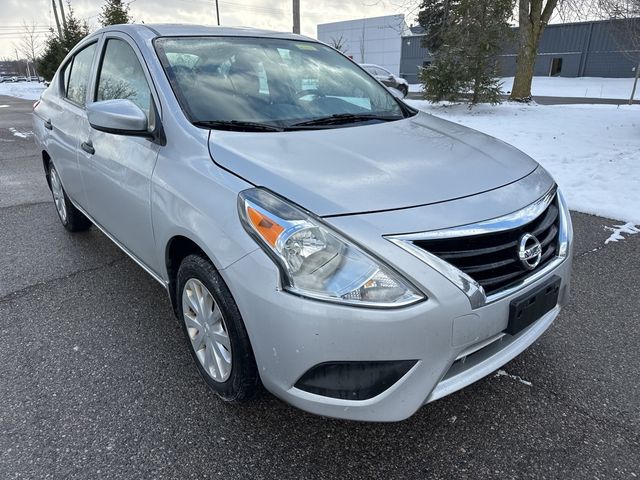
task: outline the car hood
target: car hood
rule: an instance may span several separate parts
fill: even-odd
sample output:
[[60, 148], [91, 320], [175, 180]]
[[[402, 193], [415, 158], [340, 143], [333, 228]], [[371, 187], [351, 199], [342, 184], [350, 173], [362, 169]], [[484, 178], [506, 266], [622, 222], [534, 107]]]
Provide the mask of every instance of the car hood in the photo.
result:
[[392, 122], [336, 128], [285, 132], [236, 132], [212, 130], [209, 137], [209, 149], [214, 162], [255, 185], [268, 188], [320, 216], [327, 216], [398, 209], [430, 204], [465, 197], [498, 188], [525, 177], [537, 167], [537, 163], [520, 151], [497, 139], [460, 125], [421, 112], [413, 117]]

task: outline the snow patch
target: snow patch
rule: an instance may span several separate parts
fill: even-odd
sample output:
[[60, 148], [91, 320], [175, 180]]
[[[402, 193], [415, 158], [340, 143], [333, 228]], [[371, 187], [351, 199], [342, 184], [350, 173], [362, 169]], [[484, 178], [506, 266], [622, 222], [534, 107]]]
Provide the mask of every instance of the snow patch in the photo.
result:
[[0, 95], [6, 95], [31, 100], [38, 100], [43, 92], [46, 88], [43, 83], [33, 82], [5, 82], [0, 84]]
[[623, 225], [605, 226], [604, 228], [607, 230], [612, 231], [612, 234], [605, 240], [605, 244], [612, 242], [617, 242], [620, 240], [624, 240], [625, 238], [622, 234], [626, 234], [631, 235], [635, 234], [640, 233], [640, 229], [632, 223], [627, 223]]
[[521, 378], [520, 376], [507, 373], [505, 370], [499, 369], [494, 376], [494, 378], [497, 377], [505, 376], [515, 380], [525, 385], [530, 387], [534, 384]]
[[[532, 84], [532, 95], [555, 97], [590, 98], [627, 99], [630, 97], [633, 86], [634, 78], [612, 78], [590, 77], [578, 77], [574, 78], [566, 77], [534, 77]], [[503, 82], [502, 88], [503, 92], [510, 92], [512, 88], [514, 77], [505, 77], [500, 80]], [[640, 99], [640, 92], [636, 91], [635, 99]]]
[[[584, 98], [629, 99], [633, 85], [633, 78], [616, 78], [582, 77], [573, 78], [565, 77], [546, 77], [533, 77], [532, 86], [532, 95], [538, 96]], [[500, 79], [503, 93], [508, 95], [512, 88], [514, 77], [504, 77]], [[409, 92], [417, 93], [422, 92], [422, 84], [409, 84]], [[640, 99], [640, 89], [636, 91], [635, 99]]]
[[14, 136], [25, 139], [33, 135], [33, 131], [22, 131], [15, 129], [17, 128], [10, 127], [9, 130]]
[[5, 104], [4, 105], [0, 105], [0, 108], [7, 108], [10, 106]]
[[638, 153], [640, 149], [640, 106], [590, 105], [529, 105], [507, 102], [494, 106], [483, 104], [470, 108], [465, 104], [434, 104], [421, 100], [406, 100], [409, 104], [428, 113], [481, 131], [513, 145], [532, 157], [551, 173], [560, 186], [571, 209], [635, 224], [640, 224], [640, 169], [638, 165]]

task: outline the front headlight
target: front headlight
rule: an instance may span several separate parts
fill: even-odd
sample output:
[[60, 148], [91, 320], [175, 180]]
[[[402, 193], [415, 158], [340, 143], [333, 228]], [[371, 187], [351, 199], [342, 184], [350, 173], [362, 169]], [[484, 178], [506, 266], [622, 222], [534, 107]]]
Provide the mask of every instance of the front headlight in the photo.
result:
[[245, 229], [278, 264], [283, 275], [284, 288], [293, 293], [316, 299], [355, 305], [379, 307], [396, 307], [408, 305], [423, 300], [424, 296], [388, 268], [302, 209], [263, 189], [255, 188], [240, 192], [238, 204], [240, 217]]

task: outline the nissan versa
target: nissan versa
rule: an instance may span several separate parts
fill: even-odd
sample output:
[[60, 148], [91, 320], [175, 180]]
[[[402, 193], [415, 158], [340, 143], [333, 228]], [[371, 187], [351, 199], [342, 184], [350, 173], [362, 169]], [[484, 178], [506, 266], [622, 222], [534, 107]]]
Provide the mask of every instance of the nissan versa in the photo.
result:
[[70, 53], [34, 108], [34, 132], [60, 221], [71, 233], [97, 226], [167, 290], [200, 374], [215, 393], [228, 402], [245, 401], [262, 385], [291, 405], [320, 415], [370, 421], [394, 421], [407, 418], [423, 405], [460, 389], [496, 370], [532, 344], [551, 324], [567, 300], [571, 267], [572, 229], [566, 203], [550, 175], [528, 156], [495, 138], [418, 111], [398, 99], [361, 67], [331, 47], [302, 36], [249, 29], [167, 25], [122, 25], [99, 30], [81, 41]]

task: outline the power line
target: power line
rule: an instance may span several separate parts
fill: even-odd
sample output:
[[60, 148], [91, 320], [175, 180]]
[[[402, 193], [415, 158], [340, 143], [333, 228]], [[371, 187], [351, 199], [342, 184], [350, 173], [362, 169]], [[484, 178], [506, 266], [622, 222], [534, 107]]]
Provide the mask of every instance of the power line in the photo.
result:
[[30, 34], [37, 35], [50, 33], [50, 30], [45, 30], [45, 31], [23, 32], [0, 32], [0, 36], [5, 36], [22, 37], [26, 35], [32, 35]]
[[[221, 5], [232, 7], [236, 9], [248, 10], [256, 13], [281, 15], [286, 13], [284, 10], [276, 8], [266, 7], [254, 5], [244, 4], [220, 0], [217, 2]], [[204, 5], [211, 5], [211, 2], [206, 0], [181, 0], [179, 1], [190, 3], [194, 3]]]
[[275, 8], [267, 7], [256, 5], [243, 4], [239, 3], [225, 1], [221, 1], [219, 3], [238, 8], [252, 11], [260, 13], [267, 13], [282, 14], [286, 12], [279, 8]]
[[[24, 29], [25, 25], [2, 25], [1, 27], [0, 25], [0, 29]], [[27, 24], [27, 27], [32, 28], [30, 27], [41, 28], [47, 28], [50, 26], [48, 25], [43, 25], [45, 24], [39, 25], [35, 25]]]

